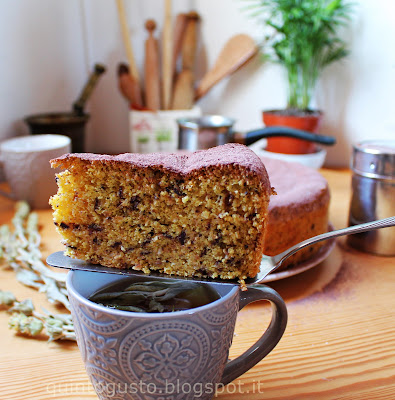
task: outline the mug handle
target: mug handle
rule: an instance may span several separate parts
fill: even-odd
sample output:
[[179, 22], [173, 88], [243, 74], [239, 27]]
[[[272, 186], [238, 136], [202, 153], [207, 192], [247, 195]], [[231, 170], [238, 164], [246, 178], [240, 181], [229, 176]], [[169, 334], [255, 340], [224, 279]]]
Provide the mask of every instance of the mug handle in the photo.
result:
[[[7, 192], [1, 189], [0, 190], [0, 195], [1, 195], [8, 198], [12, 200], [15, 200], [14, 195], [13, 197], [12, 193]], [[4, 160], [2, 155], [0, 153], [0, 168], [3, 168], [4, 166]]]
[[225, 367], [224, 372], [221, 379], [221, 383], [225, 385], [229, 383], [246, 372], [260, 361], [273, 350], [283, 335], [287, 324], [287, 309], [283, 299], [276, 291], [269, 287], [262, 285], [249, 285], [247, 290], [240, 293], [239, 310], [251, 303], [262, 300], [266, 300], [270, 302], [272, 306], [272, 319], [267, 329], [256, 343], [253, 345], [241, 355], [235, 359], [228, 362]]

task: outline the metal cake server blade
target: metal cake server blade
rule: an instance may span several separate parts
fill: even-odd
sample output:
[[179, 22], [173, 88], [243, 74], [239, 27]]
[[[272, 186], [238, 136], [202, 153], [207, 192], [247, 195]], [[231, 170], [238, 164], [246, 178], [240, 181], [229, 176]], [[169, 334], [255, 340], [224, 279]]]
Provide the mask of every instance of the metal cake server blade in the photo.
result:
[[[305, 240], [277, 255], [272, 257], [264, 255], [261, 263], [260, 270], [256, 277], [245, 279], [245, 284], [263, 283], [265, 277], [279, 268], [286, 259], [300, 250], [315, 243], [341, 236], [359, 233], [387, 227], [395, 226], [395, 216], [387, 218], [357, 225], [337, 230], [334, 230]], [[216, 278], [185, 277], [160, 273], [153, 271], [148, 275], [143, 272], [130, 269], [122, 269], [106, 267], [101, 265], [91, 263], [77, 259], [73, 259], [64, 255], [63, 251], [58, 251], [48, 256], [47, 261], [48, 265], [53, 267], [94, 272], [107, 273], [129, 276], [141, 276], [178, 279], [185, 279], [203, 282], [217, 282], [227, 284], [238, 283], [238, 279], [228, 280]]]

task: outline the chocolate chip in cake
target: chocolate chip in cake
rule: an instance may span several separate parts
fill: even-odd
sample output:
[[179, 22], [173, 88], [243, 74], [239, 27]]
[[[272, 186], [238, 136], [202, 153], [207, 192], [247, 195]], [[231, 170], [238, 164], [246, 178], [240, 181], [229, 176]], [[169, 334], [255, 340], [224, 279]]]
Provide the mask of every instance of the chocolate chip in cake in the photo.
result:
[[182, 230], [179, 236], [178, 235], [178, 239], [181, 245], [184, 245], [186, 240], [187, 235], [186, 234], [185, 230]]
[[96, 236], [93, 238], [93, 243], [97, 245], [101, 244], [102, 240], [100, 239]]
[[206, 255], [208, 251], [208, 247], [203, 247], [205, 248], [201, 251], [200, 256], [201, 257], [205, 256]]
[[200, 274], [204, 276], [207, 276], [207, 269], [203, 267], [202, 267], [200, 268], [196, 271], [199, 275]]
[[133, 211], [137, 210], [139, 205], [141, 202], [141, 200], [139, 196], [132, 196], [130, 200], [130, 207]]
[[228, 192], [229, 193], [225, 196], [224, 203], [225, 207], [227, 210], [230, 209], [231, 206], [234, 198], [234, 195]]
[[255, 212], [253, 213], [251, 213], [248, 217], [249, 220], [251, 220], [256, 217], [257, 213]]
[[63, 222], [61, 222], [60, 225], [61, 228], [64, 229], [69, 229], [69, 225]]
[[103, 229], [102, 227], [96, 224], [90, 224], [89, 226], [88, 224], [88, 229], [92, 231], [102, 231]]
[[94, 209], [96, 212], [99, 208], [100, 204], [100, 201], [96, 196], [94, 205]]
[[151, 238], [147, 238], [142, 244], [141, 246], [144, 247], [145, 246], [151, 242]]
[[222, 240], [222, 233], [217, 229], [216, 228], [217, 236], [212, 243], [215, 245], [218, 245]]
[[179, 196], [182, 197], [186, 196], [186, 193], [183, 192], [180, 187], [184, 182], [183, 180], [177, 180], [176, 183], [166, 187], [165, 189], [170, 195], [172, 191], [173, 192]]

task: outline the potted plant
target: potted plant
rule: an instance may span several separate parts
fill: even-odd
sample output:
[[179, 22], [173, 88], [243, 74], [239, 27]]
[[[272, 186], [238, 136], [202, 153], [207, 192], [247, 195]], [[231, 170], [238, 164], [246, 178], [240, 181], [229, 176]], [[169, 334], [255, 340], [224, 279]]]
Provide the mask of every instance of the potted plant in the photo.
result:
[[[313, 132], [317, 131], [322, 115], [322, 111], [309, 109], [311, 100], [318, 79], [326, 66], [345, 57], [349, 53], [345, 43], [338, 35], [338, 28], [345, 25], [350, 19], [352, 11], [352, 3], [348, 0], [245, 0], [250, 3], [247, 8], [252, 17], [262, 18], [271, 31], [266, 37], [263, 47], [264, 58], [278, 63], [283, 66], [287, 74], [288, 96], [286, 109], [263, 111], [263, 120], [266, 126], [281, 125]], [[266, 150], [284, 153], [296, 154], [314, 152], [316, 147], [312, 142], [308, 142], [297, 139], [283, 137], [269, 138]]]

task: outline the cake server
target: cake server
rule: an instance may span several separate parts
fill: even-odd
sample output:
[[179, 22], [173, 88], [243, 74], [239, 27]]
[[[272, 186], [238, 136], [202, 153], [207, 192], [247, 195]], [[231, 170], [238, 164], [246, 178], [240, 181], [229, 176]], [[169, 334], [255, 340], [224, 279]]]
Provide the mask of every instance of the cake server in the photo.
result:
[[[272, 257], [264, 255], [261, 263], [260, 270], [256, 277], [245, 279], [246, 284], [259, 283], [263, 283], [265, 277], [279, 268], [286, 259], [301, 249], [321, 241], [332, 239], [336, 237], [364, 232], [366, 231], [395, 226], [395, 216], [387, 218], [328, 232], [305, 240], [277, 255]], [[123, 269], [111, 268], [68, 257], [64, 255], [63, 251], [58, 251], [47, 257], [47, 264], [53, 267], [94, 272], [108, 273], [129, 276], [136, 276], [147, 275], [142, 272], [129, 269]], [[237, 280], [232, 280], [192, 277], [184, 277], [160, 273], [153, 271], [148, 276], [163, 278], [186, 279], [204, 282], [237, 283]]]

